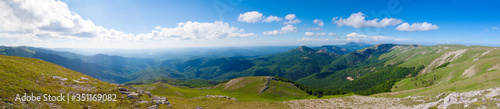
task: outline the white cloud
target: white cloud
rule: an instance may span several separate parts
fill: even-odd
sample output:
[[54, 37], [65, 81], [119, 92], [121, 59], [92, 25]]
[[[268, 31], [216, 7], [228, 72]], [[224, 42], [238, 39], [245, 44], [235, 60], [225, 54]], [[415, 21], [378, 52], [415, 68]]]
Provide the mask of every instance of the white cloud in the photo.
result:
[[275, 22], [279, 22], [283, 20], [283, 18], [281, 18], [274, 16], [271, 15], [269, 16], [263, 20], [261, 21], [263, 22], [270, 23], [274, 21]]
[[349, 37], [345, 40], [350, 41], [364, 41], [364, 37], [365, 38], [368, 36], [366, 35], [360, 35], [354, 32], [352, 33], [351, 33], [345, 36]]
[[97, 26], [91, 21], [82, 19], [79, 15], [75, 13], [70, 11], [68, 7], [64, 2], [53, 0], [42, 0], [28, 1], [20, 0], [18, 1], [11, 1], [7, 2], [3, 1], [0, 1], [0, 23], [0, 32], [5, 32], [15, 34], [24, 34], [24, 36], [36, 36], [36, 38], [58, 38], [58, 39], [71, 37], [76, 38], [81, 37], [85, 38], [104, 37], [129, 38], [134, 35], [129, 34], [125, 34], [122, 32], [111, 29], [107, 29], [101, 26]]
[[299, 23], [302, 21], [298, 19], [296, 19], [296, 15], [294, 14], [287, 14], [289, 15], [285, 16], [285, 19], [289, 21], [282, 23], [286, 25]]
[[210, 39], [208, 40], [219, 39], [228, 38], [243, 37], [256, 36], [255, 34], [251, 33], [244, 33], [244, 30], [229, 26], [229, 24], [221, 21], [215, 21], [214, 23], [210, 23], [204, 22], [206, 23], [194, 22], [189, 21], [184, 23], [179, 23], [177, 27], [173, 28], [167, 28], [157, 27], [150, 33], [137, 35], [137, 40], [152, 39], [171, 38], [179, 40], [183, 40], [204, 39]]
[[399, 31], [405, 31], [409, 32], [418, 31], [427, 31], [439, 29], [440, 28], [436, 25], [434, 25], [430, 23], [425, 22], [423, 23], [414, 23], [410, 25], [408, 23], [404, 23], [396, 27], [395, 29]]
[[490, 28], [494, 30], [499, 29], [498, 27], [491, 27], [493, 28]]
[[77, 14], [70, 11], [66, 3], [57, 0], [44, 0], [26, 1], [20, 0], [18, 1], [9, 1], [11, 2], [0, 1], [0, 28], [0, 32], [3, 33], [0, 37], [14, 39], [38, 38], [51, 39], [64, 39], [69, 38], [76, 39], [87, 38], [99, 41], [107, 41], [112, 40], [121, 41], [148, 40], [161, 38], [184, 39], [217, 39], [235, 37], [241, 37], [256, 36], [252, 33], [244, 33], [244, 30], [229, 26], [227, 23], [217, 21], [213, 23], [208, 23], [190, 22], [180, 23], [176, 28], [164, 28], [158, 27], [150, 33], [139, 34], [139, 35], [128, 34], [112, 29], [107, 29], [101, 26], [96, 26], [92, 21], [83, 19]]
[[283, 27], [279, 30], [270, 31], [266, 31], [262, 33], [265, 35], [274, 35], [285, 34], [293, 32], [297, 32], [297, 27], [296, 27], [292, 25], [287, 25]]
[[324, 22], [323, 21], [318, 19], [314, 19], [313, 22], [315, 24], [319, 24], [317, 25], [321, 27], [324, 26]]
[[360, 42], [369, 41], [367, 40], [372, 41], [400, 41], [409, 40], [409, 38], [399, 38], [384, 36], [371, 36], [359, 34], [355, 32], [354, 32], [352, 33], [351, 33], [345, 36], [347, 36], [347, 37], [346, 41], [356, 41]]
[[319, 33], [307, 32], [305, 32], [305, 35], [309, 37], [313, 37], [324, 36], [333, 36], [337, 34], [335, 33], [327, 33], [323, 32]]
[[263, 14], [256, 11], [251, 11], [253, 12], [247, 12], [243, 14], [240, 14], [238, 18], [238, 21], [242, 22], [253, 23], [259, 22], [259, 21], [263, 19]]
[[296, 15], [294, 14], [289, 14], [285, 16], [285, 19], [288, 20], [292, 20], [296, 18]]
[[316, 39], [309, 37], [304, 37], [301, 39], [296, 40], [299, 41], [327, 41], [330, 39]]
[[383, 18], [383, 19], [379, 21], [379, 19], [367, 20], [365, 20], [365, 14], [364, 14], [360, 12], [356, 13], [352, 13], [351, 16], [345, 19], [337, 17], [335, 17], [331, 20], [339, 27], [340, 27], [344, 25], [353, 27], [357, 28], [366, 27], [380, 27], [378, 28], [389, 26], [394, 26], [398, 24], [402, 23], [402, 20], [394, 18]]
[[287, 25], [290, 24], [294, 24], [299, 23], [302, 21], [298, 19], [293, 19], [295, 20], [290, 20], [286, 22], [282, 23], [284, 24]]

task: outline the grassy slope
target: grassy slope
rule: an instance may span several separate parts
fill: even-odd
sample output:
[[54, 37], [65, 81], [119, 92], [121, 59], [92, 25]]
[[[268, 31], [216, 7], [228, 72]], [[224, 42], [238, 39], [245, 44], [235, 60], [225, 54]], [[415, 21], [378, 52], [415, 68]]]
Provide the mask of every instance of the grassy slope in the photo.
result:
[[[241, 77], [229, 82], [220, 84], [217, 86], [209, 88], [192, 88], [178, 87], [162, 83], [156, 83], [148, 85], [133, 85], [139, 89], [150, 90], [154, 95], [166, 96], [173, 105], [180, 108], [192, 108], [198, 106], [205, 108], [216, 108], [220, 107], [231, 108], [245, 107], [250, 105], [263, 108], [280, 108], [287, 107], [279, 101], [285, 101], [297, 99], [312, 98], [316, 98], [309, 95], [292, 84], [278, 81], [274, 80], [270, 80], [268, 86], [270, 87], [262, 93], [260, 93], [261, 88], [264, 87], [268, 77]], [[206, 95], [222, 95], [232, 97], [238, 99], [237, 101], [233, 100], [229, 100], [221, 99], [205, 98]]]
[[[396, 83], [392, 90], [397, 92], [391, 93], [385, 93], [374, 95], [375, 96], [387, 96], [396, 97], [417, 96], [425, 96], [438, 94], [438, 92], [448, 92], [446, 91], [460, 92], [483, 89], [500, 86], [500, 69], [494, 67], [500, 65], [500, 49], [490, 47], [472, 46], [450, 45], [438, 45], [434, 46], [425, 46], [417, 47], [399, 48], [384, 56], [393, 56], [393, 59], [385, 63], [390, 64], [397, 61], [408, 60], [399, 66], [405, 66], [405, 67], [422, 65], [422, 64], [429, 68], [428, 72], [423, 73], [421, 72], [419, 76], [405, 79]], [[447, 53], [466, 49], [466, 51], [458, 56], [455, 60], [449, 61], [456, 55], [451, 55], [450, 57], [446, 58], [444, 62], [451, 62], [448, 66], [434, 70], [439, 64], [430, 65], [435, 59], [443, 56]], [[468, 72], [471, 76], [465, 76], [463, 72]], [[489, 53], [485, 52], [489, 51]], [[415, 54], [417, 55], [410, 55]]]
[[[103, 82], [89, 76], [65, 68], [52, 63], [47, 62], [37, 59], [0, 55], [0, 93], [0, 99], [1, 97], [0, 105], [3, 106], [21, 108], [31, 107], [42, 108], [50, 108], [51, 105], [56, 105], [65, 108], [79, 108], [86, 107], [97, 108], [116, 107], [129, 108], [146, 106], [148, 104], [138, 105], [134, 105], [132, 100], [130, 100], [124, 95], [120, 94], [115, 86], [111, 84]], [[69, 93], [73, 94], [78, 93], [105, 94], [116, 94], [117, 98], [115, 102], [43, 102], [45, 101], [37, 102], [24, 102], [14, 101], [15, 94], [34, 93], [34, 95], [39, 96], [44, 94], [57, 95], [60, 93], [64, 94]], [[68, 78], [68, 80], [64, 81], [52, 78], [53, 75], [59, 76], [64, 78]], [[77, 80], [85, 83], [77, 83], [71, 80]], [[82, 80], [81, 77], [89, 78], [87, 80]]]

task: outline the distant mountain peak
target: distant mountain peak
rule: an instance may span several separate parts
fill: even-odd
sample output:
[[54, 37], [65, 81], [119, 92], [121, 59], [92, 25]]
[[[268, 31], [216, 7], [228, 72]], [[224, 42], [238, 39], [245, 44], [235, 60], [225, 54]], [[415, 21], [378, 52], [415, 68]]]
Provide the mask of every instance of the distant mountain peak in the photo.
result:
[[300, 47], [290, 50], [291, 51], [297, 51], [306, 52], [315, 51], [315, 50], [306, 46], [300, 46]]
[[345, 45], [354, 46], [364, 46], [371, 45], [363, 42], [357, 42], [359, 43], [353, 42], [348, 42], [350, 43], [346, 43]]

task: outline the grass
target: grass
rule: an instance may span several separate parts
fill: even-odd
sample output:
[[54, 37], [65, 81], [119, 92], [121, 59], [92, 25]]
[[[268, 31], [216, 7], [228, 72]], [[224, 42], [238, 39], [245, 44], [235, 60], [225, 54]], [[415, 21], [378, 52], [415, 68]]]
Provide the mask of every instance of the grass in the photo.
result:
[[[0, 97], [2, 100], [0, 104], [3, 108], [7, 108], [11, 107], [16, 108], [82, 108], [86, 107], [89, 108], [108, 108], [112, 107], [121, 108], [138, 108], [145, 107], [149, 104], [135, 105], [133, 103], [134, 101], [127, 98], [126, 96], [119, 93], [117, 88], [113, 85], [96, 79], [78, 72], [70, 70], [52, 63], [47, 62], [37, 59], [9, 56], [0, 55], [0, 93]], [[66, 94], [68, 93], [73, 94], [83, 93], [88, 94], [116, 94], [117, 96], [116, 101], [112, 102], [111, 101], [101, 102], [79, 102], [75, 101], [65, 102], [51, 102], [47, 101], [33, 102], [25, 102], [15, 101], [15, 97], [18, 93], [21, 95], [25, 93], [32, 94], [36, 96], [40, 96], [44, 94], [57, 95], [61, 93]], [[53, 75], [69, 79], [65, 81], [63, 81], [53, 78]], [[86, 82], [84, 83], [77, 83], [71, 80], [76, 80]], [[81, 77], [88, 78], [88, 80], [82, 80]]]
[[[274, 80], [270, 80], [267, 86], [270, 87], [260, 94], [260, 90], [264, 87], [268, 77], [241, 77], [243, 78], [238, 78], [231, 82], [227, 82], [214, 87], [200, 88], [179, 87], [159, 82], [147, 85], [132, 85], [137, 88], [151, 91], [152, 94], [160, 96], [164, 96], [168, 98], [170, 103], [176, 108], [193, 108], [197, 106], [204, 108], [250, 108], [248, 107], [257, 108], [267, 108], [274, 109], [289, 108], [282, 102], [285, 101], [303, 99], [317, 99], [317, 97], [309, 95], [292, 84]], [[233, 100], [213, 98], [206, 98], [205, 95], [221, 95], [235, 98], [238, 100]], [[335, 96], [325, 96], [325, 98], [329, 98], [340, 97], [340, 95]], [[225, 87], [227, 83], [229, 87]]]
[[[417, 56], [401, 64], [401, 66], [413, 66], [425, 63], [430, 63], [434, 59], [442, 55], [447, 52], [463, 49], [467, 49], [466, 53], [462, 53], [460, 57], [455, 60], [450, 62], [449, 65], [443, 67], [415, 77], [402, 80], [398, 82], [394, 85], [391, 93], [384, 93], [372, 95], [373, 96], [399, 97], [416, 96], [432, 96], [440, 92], [461, 92], [484, 89], [494, 87], [500, 87], [500, 71], [497, 69], [487, 70], [500, 63], [500, 56], [498, 56], [500, 50], [489, 47], [467, 46], [447, 46], [448, 50], [443, 50], [439, 53], [432, 54], [425, 56]], [[464, 76], [464, 71], [470, 68], [476, 69], [473, 75], [469, 77]], [[432, 84], [426, 83], [423, 81], [432, 81]], [[423, 51], [408, 51], [415, 53]], [[486, 51], [490, 51], [490, 53], [483, 55]], [[426, 52], [435, 52], [437, 49]], [[436, 65], [431, 67], [437, 67], [440, 65]]]
[[269, 81], [269, 88], [260, 94], [260, 90], [264, 85], [266, 81], [266, 77], [242, 77], [240, 81], [226, 88], [225, 85], [228, 83], [221, 84], [215, 87], [203, 88], [196, 88], [178, 87], [167, 84], [157, 82], [149, 85], [132, 85], [139, 89], [147, 90], [151, 91], [152, 94], [162, 96], [174, 96], [178, 97], [187, 98], [203, 97], [207, 95], [222, 95], [236, 98], [239, 101], [285, 101], [299, 99], [310, 98], [310, 95], [309, 95], [292, 84], [273, 80]]

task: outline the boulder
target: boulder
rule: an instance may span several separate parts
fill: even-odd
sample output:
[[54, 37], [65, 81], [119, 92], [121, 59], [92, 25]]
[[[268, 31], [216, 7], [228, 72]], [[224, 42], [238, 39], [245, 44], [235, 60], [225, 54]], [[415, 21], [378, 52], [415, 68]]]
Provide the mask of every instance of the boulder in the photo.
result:
[[145, 91], [146, 94], [150, 97], [154, 96], [152, 95], [151, 92]]
[[149, 101], [135, 101], [135, 103], [139, 103], [140, 104], [145, 103], [149, 103]]
[[134, 92], [129, 92], [131, 93], [127, 94], [127, 98], [128, 97], [132, 99], [138, 99], [140, 95], [139, 94]]
[[129, 89], [125, 88], [119, 87], [119, 91], [131, 91]]
[[54, 75], [53, 76], [54, 79], [58, 79], [64, 81], [69, 80], [66, 78], [61, 77]]
[[82, 77], [79, 79], [84, 80], [88, 80], [88, 78]]
[[196, 109], [204, 109], [199, 106], [196, 106]]
[[165, 104], [170, 107], [174, 107], [167, 101], [169, 100], [165, 97], [153, 97], [152, 99], [153, 103], [155, 103], [159, 105], [160, 104]]
[[154, 105], [149, 107], [147, 108], [149, 109], [158, 109], [158, 105]]

